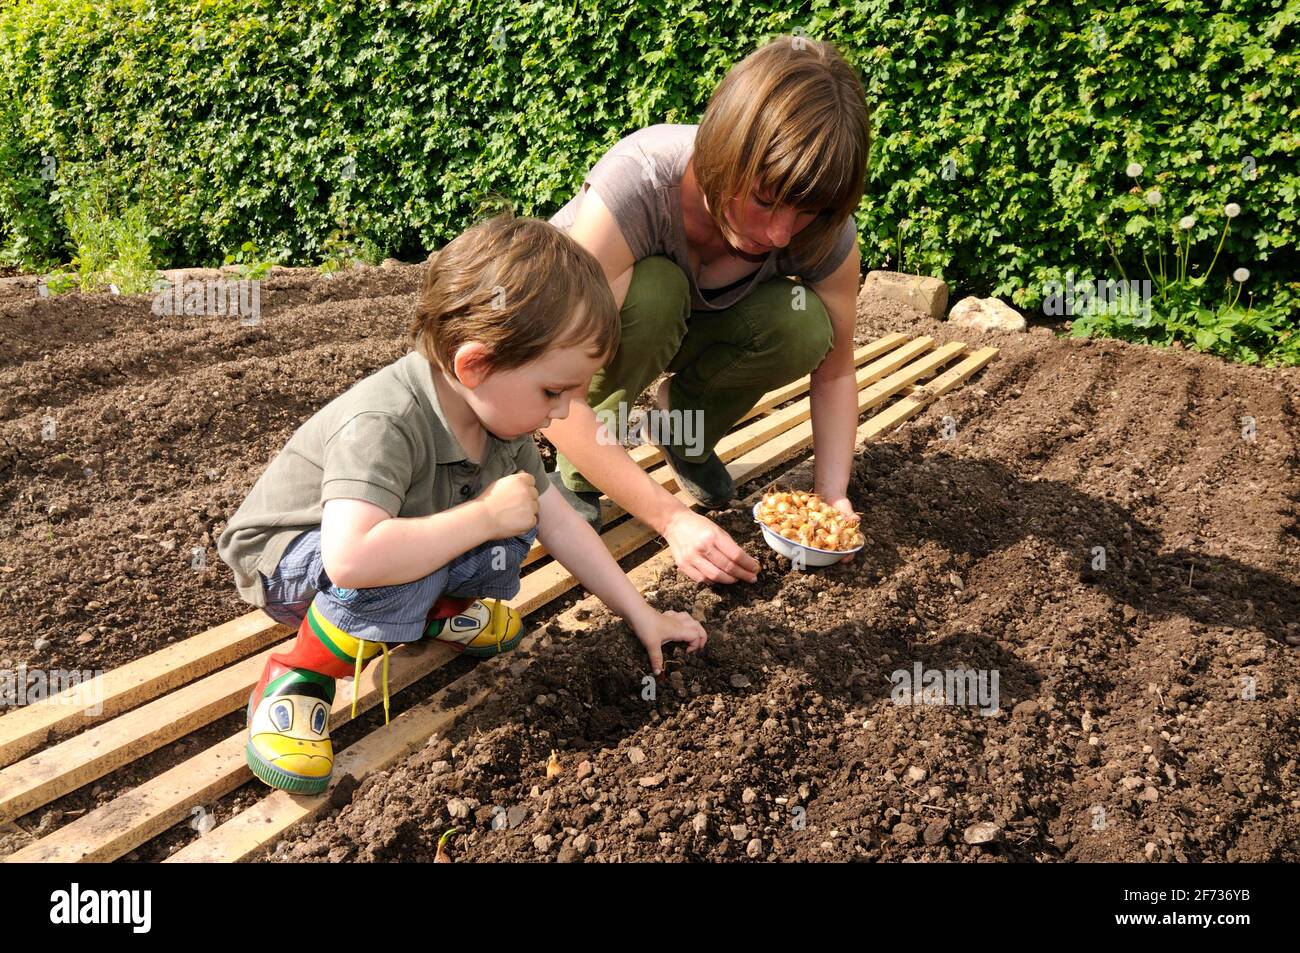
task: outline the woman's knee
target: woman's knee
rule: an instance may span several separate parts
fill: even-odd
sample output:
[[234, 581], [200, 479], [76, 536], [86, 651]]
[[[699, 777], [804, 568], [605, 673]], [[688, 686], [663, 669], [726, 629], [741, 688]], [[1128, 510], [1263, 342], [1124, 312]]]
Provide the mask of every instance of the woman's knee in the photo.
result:
[[809, 373], [821, 363], [833, 345], [833, 330], [830, 317], [819, 297], [805, 286], [786, 281], [777, 284], [786, 286], [770, 289], [763, 302], [762, 313], [753, 317], [756, 336], [753, 346], [755, 351], [772, 356], [791, 369], [793, 376]]
[[651, 256], [635, 263], [631, 282], [621, 310], [622, 344], [639, 350], [672, 341], [678, 344], [685, 335], [690, 308], [690, 290], [686, 275], [673, 261], [663, 256]]

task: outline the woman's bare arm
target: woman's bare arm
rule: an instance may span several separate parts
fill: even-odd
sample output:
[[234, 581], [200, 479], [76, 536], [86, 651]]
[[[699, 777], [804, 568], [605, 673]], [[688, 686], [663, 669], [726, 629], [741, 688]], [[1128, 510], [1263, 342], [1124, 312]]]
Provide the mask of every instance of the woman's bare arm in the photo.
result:
[[827, 310], [832, 325], [833, 343], [830, 351], [810, 377], [810, 407], [814, 441], [815, 490], [829, 503], [847, 513], [853, 513], [847, 498], [847, 489], [856, 441], [856, 429], [858, 424], [856, 370], [853, 358], [860, 262], [860, 253], [856, 245], [842, 264], [830, 275], [811, 287]]

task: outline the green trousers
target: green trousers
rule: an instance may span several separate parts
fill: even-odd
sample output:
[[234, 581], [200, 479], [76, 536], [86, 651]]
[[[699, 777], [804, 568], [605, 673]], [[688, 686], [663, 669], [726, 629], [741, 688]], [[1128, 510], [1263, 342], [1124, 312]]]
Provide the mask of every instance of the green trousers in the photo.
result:
[[[621, 343], [613, 361], [592, 377], [586, 401], [602, 421], [627, 419], [638, 396], [665, 370], [671, 373], [669, 409], [692, 415], [693, 428], [661, 426], [658, 439], [684, 460], [696, 462], [707, 458], [723, 435], [752, 408], [765, 393], [810, 373], [819, 365], [832, 345], [832, 328], [825, 307], [812, 291], [786, 278], [770, 279], [732, 307], [719, 311], [693, 311], [687, 275], [667, 257], [655, 256], [637, 261], [621, 314]], [[577, 492], [600, 491], [577, 471], [565, 455], [558, 454], [558, 465], [566, 486]]]

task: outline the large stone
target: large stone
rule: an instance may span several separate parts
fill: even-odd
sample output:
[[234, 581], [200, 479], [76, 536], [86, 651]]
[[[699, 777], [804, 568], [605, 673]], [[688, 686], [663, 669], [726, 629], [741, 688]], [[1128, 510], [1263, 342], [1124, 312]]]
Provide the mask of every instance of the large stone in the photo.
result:
[[872, 271], [867, 274], [859, 294], [859, 301], [872, 297], [882, 297], [926, 313], [936, 321], [942, 317], [947, 307], [949, 291], [946, 283], [937, 278], [884, 271]]
[[992, 331], [1013, 332], [1024, 332], [1027, 327], [1025, 319], [1021, 314], [1009, 305], [997, 298], [986, 298], [966, 297], [954, 305], [948, 317], [948, 323], [982, 332]]

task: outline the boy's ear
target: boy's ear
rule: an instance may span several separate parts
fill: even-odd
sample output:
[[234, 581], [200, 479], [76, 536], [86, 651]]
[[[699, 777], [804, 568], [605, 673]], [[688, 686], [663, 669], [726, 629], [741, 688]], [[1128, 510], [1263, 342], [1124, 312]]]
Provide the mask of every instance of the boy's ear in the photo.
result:
[[455, 375], [462, 385], [471, 388], [478, 387], [490, 372], [489, 363], [491, 352], [485, 345], [479, 342], [467, 342], [458, 348], [453, 358], [453, 368]]

